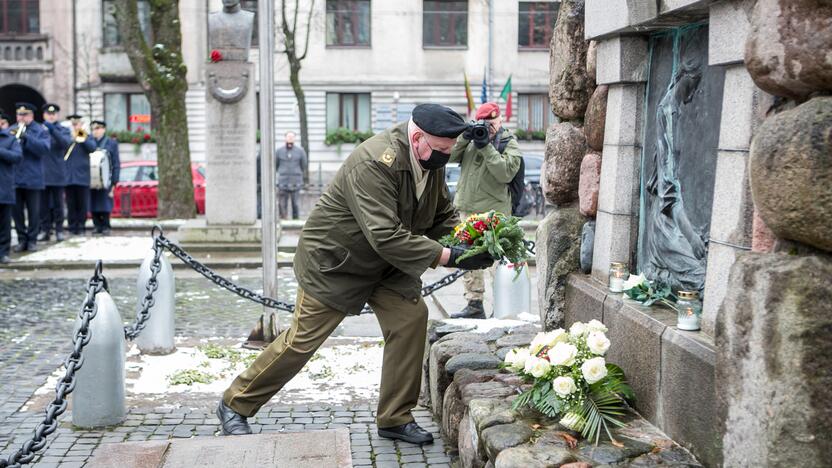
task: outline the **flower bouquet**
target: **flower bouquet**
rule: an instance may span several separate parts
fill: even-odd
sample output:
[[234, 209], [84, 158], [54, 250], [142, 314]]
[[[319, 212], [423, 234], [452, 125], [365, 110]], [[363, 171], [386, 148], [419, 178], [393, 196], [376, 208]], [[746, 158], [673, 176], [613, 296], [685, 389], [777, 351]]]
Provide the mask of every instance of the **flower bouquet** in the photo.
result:
[[626, 403], [635, 397], [620, 367], [605, 361], [604, 356], [610, 346], [610, 342], [606, 336], [607, 328], [598, 320], [592, 320], [588, 323], [575, 322], [568, 331], [561, 329], [538, 333], [528, 348], [515, 348], [506, 355], [503, 367], [512, 370], [533, 386], [521, 394], [513, 402], [514, 409], [529, 405], [549, 417], [559, 417], [560, 424], [598, 443], [602, 429], [613, 442], [610, 425], [625, 427], [620, 417], [625, 415], [627, 408]]
[[458, 260], [462, 260], [487, 251], [494, 259], [504, 259], [521, 267], [527, 260], [527, 249], [524, 242], [524, 230], [518, 225], [520, 218], [493, 211], [485, 213], [472, 215], [454, 228], [454, 232], [441, 238], [440, 243], [447, 247], [465, 245], [469, 248]]
[[671, 290], [670, 286], [662, 284], [653, 285], [642, 273], [638, 275], [630, 275], [628, 279], [624, 282], [623, 291], [625, 296], [640, 303], [645, 306], [650, 306], [657, 302], [665, 305], [676, 311], [675, 297]]

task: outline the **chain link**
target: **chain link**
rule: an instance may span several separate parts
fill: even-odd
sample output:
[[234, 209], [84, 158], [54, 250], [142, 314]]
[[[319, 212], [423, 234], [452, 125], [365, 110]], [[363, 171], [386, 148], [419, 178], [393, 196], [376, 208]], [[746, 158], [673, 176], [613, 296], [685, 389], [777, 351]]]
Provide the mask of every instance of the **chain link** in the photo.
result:
[[142, 300], [141, 308], [138, 313], [134, 324], [129, 326], [124, 327], [124, 331], [126, 339], [131, 340], [135, 339], [145, 327], [150, 317], [150, 309], [155, 305], [155, 299], [154, 295], [158, 288], [157, 276], [161, 270], [161, 263], [160, 259], [163, 251], [159, 237], [155, 236], [153, 245], [154, 255], [150, 265], [151, 274], [146, 285], [146, 292]]
[[35, 458], [37, 452], [43, 449], [47, 442], [47, 436], [51, 435], [57, 429], [59, 416], [64, 413], [67, 407], [67, 397], [74, 390], [76, 382], [76, 372], [82, 367], [84, 359], [82, 354], [85, 346], [89, 343], [92, 333], [89, 326], [97, 314], [97, 308], [95, 298], [97, 294], [108, 289], [106, 278], [102, 275], [102, 262], [98, 261], [93, 275], [88, 282], [86, 296], [79, 317], [81, 322], [72, 339], [73, 347], [72, 351], [64, 362], [65, 372], [63, 376], [57, 383], [55, 397], [46, 408], [46, 414], [42, 422], [37, 426], [31, 439], [25, 442], [19, 450], [7, 459], [0, 459], [0, 468], [16, 468], [29, 463]]

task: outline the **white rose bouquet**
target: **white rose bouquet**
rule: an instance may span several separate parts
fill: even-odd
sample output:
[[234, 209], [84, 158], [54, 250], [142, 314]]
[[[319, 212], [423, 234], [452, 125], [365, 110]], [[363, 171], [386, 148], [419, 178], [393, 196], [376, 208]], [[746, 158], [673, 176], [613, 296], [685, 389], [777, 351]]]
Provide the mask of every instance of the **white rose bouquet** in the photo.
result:
[[533, 340], [529, 347], [512, 349], [506, 356], [503, 367], [516, 373], [532, 384], [532, 388], [520, 394], [514, 401], [514, 409], [527, 405], [531, 406], [549, 417], [559, 417], [562, 425], [598, 442], [603, 429], [612, 441], [610, 425], [624, 427], [619, 418], [625, 414], [627, 402], [634, 398], [633, 392], [627, 382], [623, 372], [618, 366], [606, 362], [604, 357], [611, 344], [605, 334], [608, 330], [604, 324], [596, 320], [586, 323], [576, 322], [567, 331], [563, 329], [539, 333]]

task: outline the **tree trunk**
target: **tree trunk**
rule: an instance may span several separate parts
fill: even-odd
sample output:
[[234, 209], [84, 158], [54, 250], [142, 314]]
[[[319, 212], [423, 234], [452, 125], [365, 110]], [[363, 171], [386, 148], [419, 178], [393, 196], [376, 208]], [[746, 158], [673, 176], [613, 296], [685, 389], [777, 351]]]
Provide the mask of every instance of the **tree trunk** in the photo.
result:
[[299, 73], [301, 68], [301, 64], [299, 60], [290, 58], [290, 80], [296, 99], [298, 103], [301, 139], [301, 145], [307, 154], [304, 170], [304, 183], [309, 184], [309, 158], [310, 150], [309, 146], [307, 108], [306, 106], [305, 95], [299, 80]]
[[146, 42], [139, 23], [136, 1], [130, 0], [116, 0], [117, 19], [125, 50], [138, 79], [151, 106], [153, 130], [156, 135], [159, 182], [158, 189], [158, 216], [163, 219], [178, 218], [193, 218], [195, 214], [195, 205], [191, 170], [185, 97], [187, 89], [186, 68], [182, 56], [178, 0], [155, 0], [150, 3], [151, 26], [154, 44], [152, 48]]

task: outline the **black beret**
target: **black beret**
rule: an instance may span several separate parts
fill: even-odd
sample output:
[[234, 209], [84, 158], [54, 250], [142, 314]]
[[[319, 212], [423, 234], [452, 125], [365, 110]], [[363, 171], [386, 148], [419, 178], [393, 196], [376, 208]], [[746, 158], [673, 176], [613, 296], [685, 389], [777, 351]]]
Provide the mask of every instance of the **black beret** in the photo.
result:
[[412, 114], [413, 122], [420, 128], [428, 134], [440, 137], [452, 138], [456, 138], [467, 128], [467, 124], [463, 118], [455, 111], [449, 107], [437, 104], [420, 104], [413, 109]]
[[33, 112], [35, 111], [35, 107], [33, 104], [26, 102], [16, 102], [15, 105], [16, 112], [20, 113]]
[[70, 120], [77, 119], [82, 119], [82, 116], [76, 113], [74, 113], [67, 116], [65, 117]]
[[106, 127], [106, 123], [104, 121], [100, 120], [95, 120], [91, 121], [91, 126], [97, 126]]
[[55, 113], [60, 111], [60, 106], [56, 104], [52, 103], [47, 103], [42, 106], [42, 112], [44, 112]]

